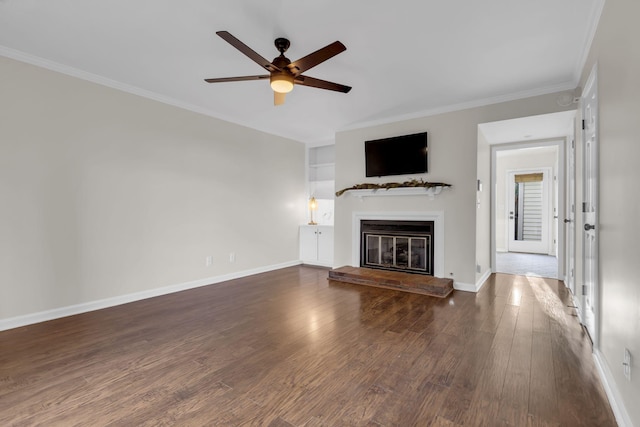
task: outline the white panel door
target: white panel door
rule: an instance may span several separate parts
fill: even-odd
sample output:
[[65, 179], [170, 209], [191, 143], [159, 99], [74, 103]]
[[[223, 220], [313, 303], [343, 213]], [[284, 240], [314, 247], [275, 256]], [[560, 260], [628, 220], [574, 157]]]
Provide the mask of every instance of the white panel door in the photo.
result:
[[584, 306], [584, 322], [593, 342], [597, 343], [598, 274], [598, 232], [597, 228], [598, 222], [598, 108], [597, 85], [597, 69], [594, 67], [587, 82], [582, 99], [583, 135], [583, 159], [584, 165], [583, 188], [583, 217], [584, 221], [583, 242], [583, 277], [584, 283], [582, 291]]
[[[507, 187], [508, 195], [507, 199], [508, 235], [508, 252], [517, 252], [549, 254], [550, 215], [550, 186], [551, 172], [550, 168], [535, 169], [511, 171], [507, 172]], [[542, 174], [542, 180], [531, 182], [517, 182], [519, 175]]]
[[[575, 140], [572, 139], [568, 151], [568, 184], [567, 188], [568, 200], [564, 222], [566, 228], [567, 244], [565, 277], [566, 275], [566, 284], [569, 288], [574, 296], [576, 295], [575, 282], [575, 193], [575, 157], [576, 153], [575, 146]], [[577, 300], [576, 304], [581, 304]]]

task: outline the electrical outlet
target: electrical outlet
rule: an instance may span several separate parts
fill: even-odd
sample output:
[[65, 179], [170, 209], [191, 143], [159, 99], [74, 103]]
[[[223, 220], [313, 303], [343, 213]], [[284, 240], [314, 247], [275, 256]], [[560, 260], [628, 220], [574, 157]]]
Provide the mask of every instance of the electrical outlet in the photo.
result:
[[624, 374], [625, 378], [629, 381], [631, 381], [631, 368], [632, 360], [630, 351], [626, 348], [624, 350], [623, 366]]
[[235, 252], [230, 252], [229, 255], [229, 261], [230, 263], [234, 263], [236, 259], [236, 257]]
[[205, 265], [208, 267], [212, 265], [213, 263], [213, 257], [211, 256], [207, 256], [205, 260]]
[[481, 265], [477, 264], [476, 267], [476, 271], [477, 273], [481, 273], [482, 272]]

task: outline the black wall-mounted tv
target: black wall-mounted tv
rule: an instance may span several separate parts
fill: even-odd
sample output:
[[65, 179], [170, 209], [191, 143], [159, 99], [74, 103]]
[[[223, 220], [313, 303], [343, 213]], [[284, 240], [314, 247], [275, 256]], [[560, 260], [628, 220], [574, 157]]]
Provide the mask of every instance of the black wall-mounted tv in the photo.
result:
[[376, 140], [365, 141], [366, 177], [377, 177], [382, 176], [424, 173], [428, 172], [428, 157], [427, 132]]

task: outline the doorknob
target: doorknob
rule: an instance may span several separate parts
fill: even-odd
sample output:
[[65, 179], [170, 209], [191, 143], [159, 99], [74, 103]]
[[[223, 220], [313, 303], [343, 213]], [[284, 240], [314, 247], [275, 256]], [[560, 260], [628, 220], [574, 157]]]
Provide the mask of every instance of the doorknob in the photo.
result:
[[569, 223], [573, 222], [572, 219], [564, 219], [564, 223]]
[[584, 230], [586, 231], [593, 230], [595, 229], [595, 225], [585, 223], [584, 226]]

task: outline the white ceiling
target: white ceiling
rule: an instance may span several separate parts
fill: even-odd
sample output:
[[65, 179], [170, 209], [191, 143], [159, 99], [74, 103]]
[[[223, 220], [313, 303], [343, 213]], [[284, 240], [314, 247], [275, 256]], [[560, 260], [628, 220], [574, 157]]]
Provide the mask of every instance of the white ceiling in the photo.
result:
[[533, 116], [487, 123], [477, 125], [489, 144], [500, 144], [527, 141], [534, 141], [566, 136], [574, 134], [574, 121], [576, 114], [575, 110]]
[[[350, 0], [293, 1], [289, 0], [109, 0], [0, 0], [0, 55], [11, 57], [244, 125], [308, 143], [332, 141], [336, 131], [371, 124], [574, 88], [604, 0], [547, 0], [525, 1], [503, 0]], [[212, 84], [203, 83], [203, 78], [263, 74], [261, 68], [214, 33], [225, 29], [269, 60], [278, 55], [272, 41], [279, 36], [292, 40], [287, 56], [293, 61], [338, 39], [347, 46], [347, 50], [304, 74], [354, 87], [348, 94], [296, 86], [283, 107], [274, 107], [268, 80]]]

